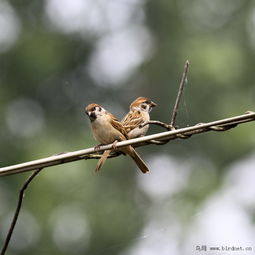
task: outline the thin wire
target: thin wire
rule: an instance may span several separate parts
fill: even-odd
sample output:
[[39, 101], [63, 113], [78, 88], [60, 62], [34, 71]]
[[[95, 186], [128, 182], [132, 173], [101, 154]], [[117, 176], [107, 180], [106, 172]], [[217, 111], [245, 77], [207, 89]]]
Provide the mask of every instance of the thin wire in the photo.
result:
[[[171, 140], [179, 138], [187, 138], [193, 135], [210, 131], [225, 131], [238, 125], [247, 122], [255, 121], [255, 112], [248, 111], [247, 113], [229, 118], [219, 120], [195, 125], [170, 131], [167, 131], [132, 139], [127, 140], [116, 143], [116, 148], [117, 148], [129, 145], [133, 145], [134, 147], [147, 145], [151, 143], [151, 140], [156, 140], [160, 141]], [[74, 161], [86, 159], [98, 159], [101, 155], [94, 156], [98, 151], [102, 151], [112, 149], [112, 144], [101, 146], [99, 150], [92, 148], [71, 152], [66, 153], [49, 157], [27, 162], [11, 166], [0, 168], [0, 176], [5, 176], [24, 172], [56, 165], [58, 165]], [[165, 123], [161, 123], [167, 127], [169, 125]], [[158, 120], [156, 124], [160, 123]], [[150, 125], [150, 122], [146, 123]]]

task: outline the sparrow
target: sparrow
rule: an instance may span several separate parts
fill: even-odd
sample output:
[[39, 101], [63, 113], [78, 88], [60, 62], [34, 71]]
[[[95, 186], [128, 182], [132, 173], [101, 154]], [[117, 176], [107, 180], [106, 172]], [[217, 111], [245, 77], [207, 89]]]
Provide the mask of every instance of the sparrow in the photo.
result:
[[140, 125], [150, 120], [150, 111], [151, 111], [153, 107], [157, 106], [157, 104], [152, 101], [148, 98], [144, 97], [139, 97], [133, 101], [130, 105], [130, 110], [127, 114], [122, 120], [121, 122], [122, 124], [125, 128], [128, 134], [128, 139], [144, 136], [147, 132], [149, 128], [149, 125], [140, 128]]
[[[118, 141], [123, 141], [128, 139], [126, 130], [123, 126], [114, 115], [107, 111], [101, 106], [94, 103], [89, 105], [85, 108], [85, 112], [88, 116], [91, 122], [91, 126], [93, 135], [96, 140], [101, 144], [109, 144], [113, 143], [113, 149], [115, 149], [115, 143]], [[124, 154], [128, 154], [132, 158], [143, 173], [149, 172], [149, 170], [145, 163], [131, 145], [123, 147], [116, 149]], [[98, 171], [104, 163], [108, 156], [111, 150], [107, 150], [104, 154], [99, 161], [96, 171]]]
[[[128, 133], [128, 139], [144, 136], [147, 132], [149, 128], [149, 126], [147, 125], [141, 128], [140, 127], [141, 124], [150, 120], [150, 116], [149, 114], [152, 109], [152, 108], [156, 106], [157, 105], [148, 98], [143, 97], [139, 97], [131, 103], [129, 113], [123, 118], [122, 123]], [[112, 150], [105, 150], [97, 164], [96, 171], [99, 171], [105, 162], [107, 158], [110, 154]]]

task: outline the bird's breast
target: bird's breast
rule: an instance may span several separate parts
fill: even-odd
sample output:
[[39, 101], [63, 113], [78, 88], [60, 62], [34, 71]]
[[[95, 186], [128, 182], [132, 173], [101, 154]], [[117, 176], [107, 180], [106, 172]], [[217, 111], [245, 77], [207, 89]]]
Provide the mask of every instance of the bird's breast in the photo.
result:
[[102, 120], [98, 118], [90, 124], [92, 124], [92, 130], [94, 138], [100, 143], [103, 144], [108, 144], [112, 143], [116, 140], [123, 140], [123, 136], [118, 130], [113, 127], [109, 121]]

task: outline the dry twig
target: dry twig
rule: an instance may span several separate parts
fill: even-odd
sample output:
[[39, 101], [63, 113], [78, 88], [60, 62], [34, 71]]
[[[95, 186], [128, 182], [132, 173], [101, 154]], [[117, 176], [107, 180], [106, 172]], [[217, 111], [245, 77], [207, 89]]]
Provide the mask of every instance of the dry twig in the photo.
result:
[[23, 200], [25, 191], [26, 190], [28, 186], [34, 178], [35, 177], [37, 176], [42, 169], [43, 168], [35, 170], [28, 178], [27, 178], [25, 182], [22, 186], [20, 190], [17, 206], [12, 220], [11, 225], [8, 231], [8, 233], [4, 242], [3, 248], [2, 249], [0, 255], [4, 255], [8, 247], [11, 237], [17, 221], [19, 215]]
[[[142, 127], [149, 124], [153, 124], [161, 126], [167, 129], [168, 130], [175, 130], [175, 126], [177, 114], [181, 98], [181, 97], [183, 93], [185, 84], [187, 84], [187, 78], [189, 66], [189, 62], [187, 59], [184, 66], [184, 68], [177, 95], [173, 109], [171, 117], [171, 121], [170, 124], [164, 123], [160, 121], [151, 120], [147, 122], [140, 125]], [[170, 140], [159, 141], [157, 140], [152, 140], [149, 142], [158, 145], [163, 145], [169, 142]], [[181, 138], [187, 138], [190, 136], [186, 136], [182, 135], [183, 137]]]
[[175, 125], [177, 114], [178, 109], [180, 101], [184, 88], [184, 87], [187, 82], [187, 77], [189, 66], [189, 62], [187, 59], [184, 68], [184, 70], [182, 76], [179, 88], [176, 100], [173, 110], [172, 114], [171, 119], [170, 125], [172, 126], [176, 126]]

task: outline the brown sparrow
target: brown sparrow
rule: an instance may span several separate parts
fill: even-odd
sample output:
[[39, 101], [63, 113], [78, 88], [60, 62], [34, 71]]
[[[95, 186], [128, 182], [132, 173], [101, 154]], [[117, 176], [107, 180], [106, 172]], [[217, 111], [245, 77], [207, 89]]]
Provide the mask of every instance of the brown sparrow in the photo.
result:
[[130, 110], [127, 115], [123, 118], [121, 122], [126, 129], [128, 136], [129, 139], [144, 136], [147, 132], [149, 128], [149, 125], [143, 126], [145, 127], [140, 128], [140, 125], [150, 120], [150, 111], [151, 111], [153, 107], [157, 106], [157, 104], [152, 101], [148, 98], [144, 97], [138, 97], [137, 99], [132, 102], [130, 106]]
[[[99, 143], [104, 144], [108, 144], [113, 143], [113, 150], [114, 148], [114, 144], [118, 141], [123, 141], [128, 139], [126, 130], [123, 126], [117, 119], [117, 118], [98, 104], [89, 104], [85, 109], [86, 114], [89, 116], [91, 122], [92, 132], [94, 137]], [[145, 173], [149, 171], [147, 166], [131, 145], [119, 148], [117, 150], [129, 155], [135, 162], [142, 172]], [[104, 159], [100, 160], [99, 161], [96, 171], [100, 169], [104, 162], [107, 158], [111, 150], [107, 150], [104, 154]]]

